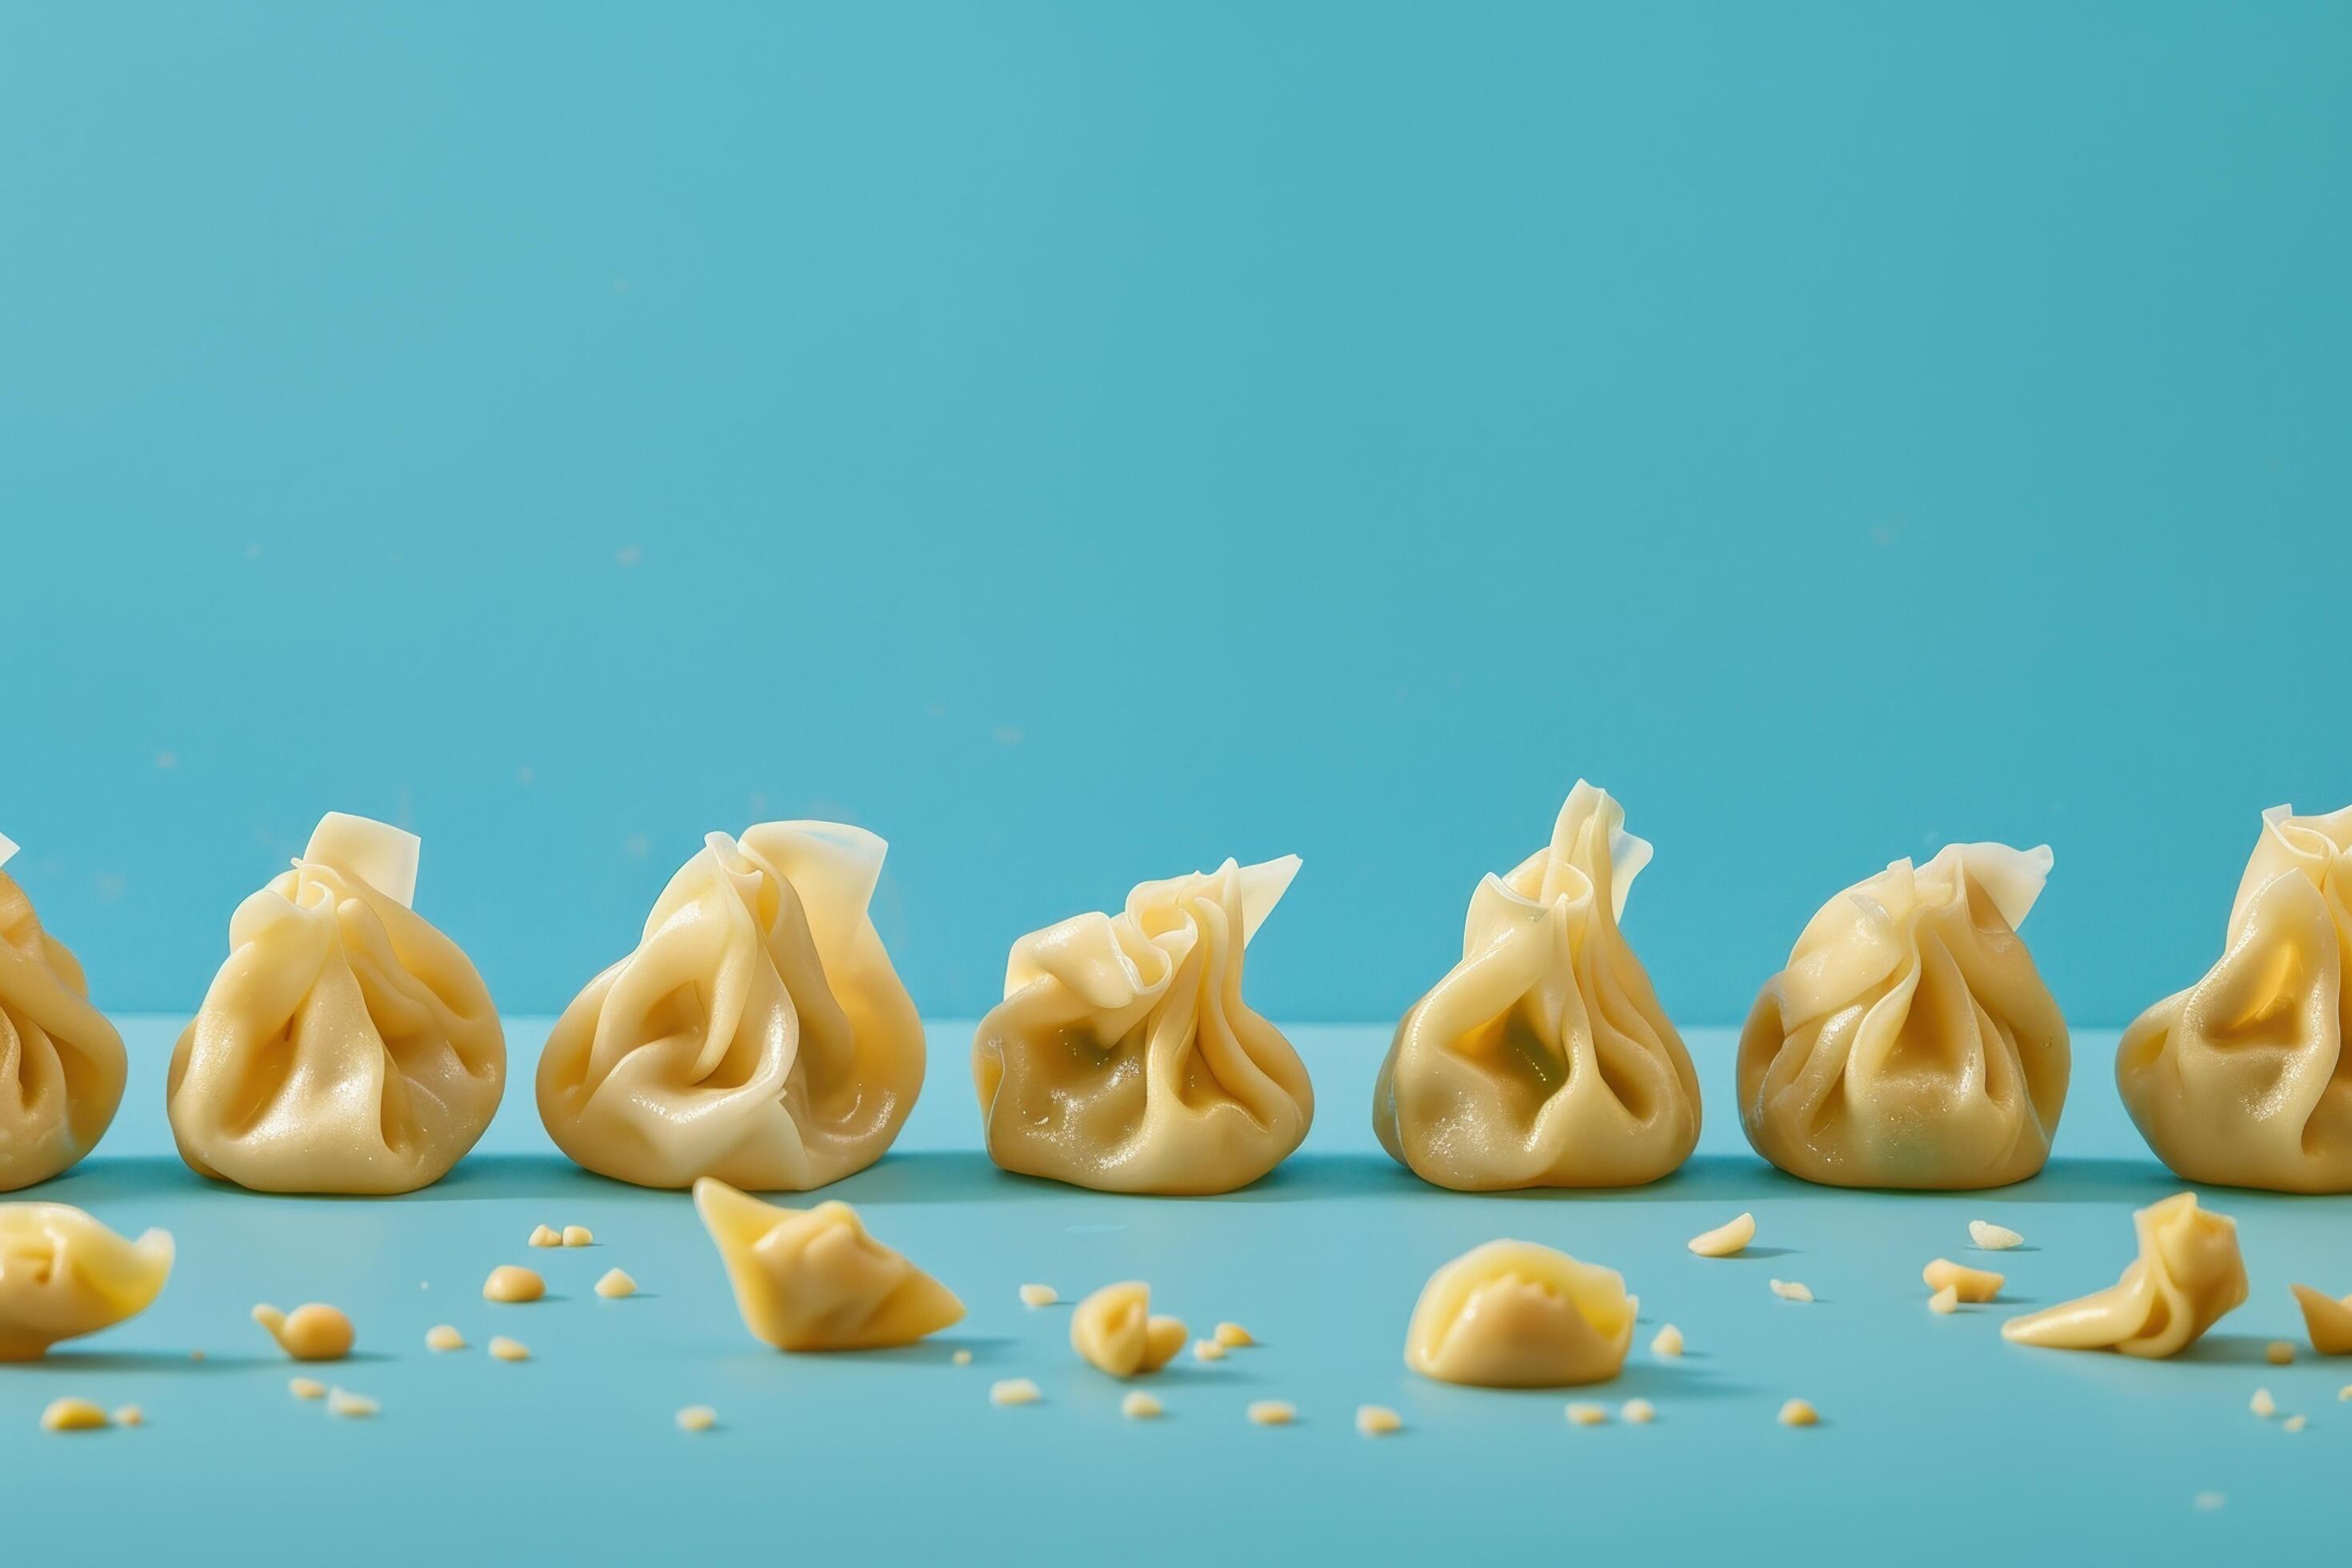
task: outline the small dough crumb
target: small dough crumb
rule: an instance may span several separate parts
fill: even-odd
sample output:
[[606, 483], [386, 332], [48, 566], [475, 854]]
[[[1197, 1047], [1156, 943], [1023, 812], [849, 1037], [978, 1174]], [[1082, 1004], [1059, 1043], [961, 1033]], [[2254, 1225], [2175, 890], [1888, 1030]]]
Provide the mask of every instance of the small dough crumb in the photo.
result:
[[436, 1352], [451, 1352], [467, 1348], [467, 1343], [461, 1332], [452, 1325], [441, 1324], [429, 1329], [424, 1339], [427, 1348]]
[[1773, 1293], [1781, 1300], [1809, 1304], [1814, 1298], [1809, 1288], [1801, 1282], [1781, 1280], [1775, 1279], [1769, 1281], [1769, 1287]]
[[106, 1411], [91, 1401], [74, 1397], [62, 1397], [52, 1402], [44, 1410], [38, 1422], [44, 1431], [61, 1432], [94, 1430], [107, 1427], [110, 1424]]
[[356, 1337], [349, 1318], [336, 1308], [321, 1303], [307, 1303], [288, 1313], [268, 1304], [256, 1305], [251, 1311], [252, 1321], [265, 1329], [289, 1355], [300, 1362], [338, 1361], [350, 1353]]
[[381, 1404], [374, 1398], [333, 1386], [327, 1394], [327, 1408], [332, 1415], [348, 1418], [371, 1418], [380, 1413]]
[[1951, 1288], [1959, 1301], [1979, 1304], [1994, 1301], [2005, 1281], [2005, 1276], [1993, 1271], [1972, 1268], [1938, 1257], [1922, 1270], [1922, 1279], [1932, 1291]]
[[1225, 1359], [1226, 1348], [1213, 1339], [1195, 1342], [1192, 1347], [1192, 1353], [1197, 1360], [1203, 1362], [1213, 1362]]
[[2352, 1384], [2348, 1384], [2339, 1390], [2337, 1397], [2340, 1402], [2352, 1401]]
[[1633, 1424], [1649, 1424], [1655, 1419], [1655, 1408], [1650, 1400], [1636, 1398], [1625, 1403], [1621, 1408], [1621, 1416], [1624, 1421]]
[[532, 1269], [512, 1265], [501, 1265], [492, 1270], [483, 1286], [482, 1294], [486, 1300], [513, 1304], [533, 1302], [542, 1298], [545, 1288], [543, 1279]]
[[1214, 1327], [1213, 1337], [1217, 1343], [1229, 1349], [1253, 1347], [1256, 1342], [1247, 1329], [1235, 1322], [1221, 1321]]
[[120, 1426], [134, 1427], [144, 1426], [143, 1409], [136, 1405], [127, 1405], [113, 1412], [112, 1421]]
[[593, 1289], [596, 1295], [606, 1300], [625, 1299], [635, 1294], [637, 1289], [636, 1283], [632, 1277], [621, 1268], [615, 1268], [609, 1270], [596, 1281]]
[[561, 1246], [569, 1248], [585, 1247], [593, 1245], [593, 1232], [586, 1226], [568, 1224], [560, 1234]]
[[562, 1246], [562, 1234], [543, 1223], [534, 1227], [528, 1239], [528, 1243], [531, 1247], [552, 1248]]
[[1391, 1435], [1402, 1430], [1403, 1423], [1399, 1412], [1385, 1406], [1368, 1405], [1359, 1407], [1355, 1418], [1355, 1427], [1360, 1435], [1368, 1437]]
[[1948, 1315], [1955, 1312], [1959, 1302], [1959, 1297], [1955, 1287], [1948, 1284], [1934, 1291], [1928, 1301], [1929, 1310], [1937, 1314]]
[[189, 1352], [189, 1361], [200, 1363], [205, 1360], [205, 1352], [200, 1349], [192, 1349]]
[[2282, 1430], [2290, 1433], [2296, 1433], [2304, 1430], [2307, 1418], [2300, 1413], [2285, 1419], [2282, 1424]]
[[951, 1360], [956, 1366], [969, 1366], [972, 1361], [972, 1352], [968, 1349], [958, 1349], [952, 1353]]
[[289, 1391], [297, 1399], [312, 1400], [323, 1397], [327, 1391], [326, 1385], [319, 1381], [306, 1377], [296, 1377], [289, 1380]]
[[2273, 1341], [2265, 1347], [2265, 1358], [2272, 1365], [2284, 1366], [2291, 1364], [2294, 1358], [2294, 1348], [2290, 1342], [2283, 1341]]
[[1972, 1243], [1981, 1250], [2003, 1250], [2014, 1248], [2021, 1245], [2024, 1239], [2021, 1233], [1983, 1220], [1970, 1220], [1968, 1228]]
[[1059, 1300], [1058, 1292], [1050, 1285], [1031, 1283], [1021, 1285], [1018, 1292], [1019, 1298], [1024, 1305], [1034, 1309], [1055, 1305]]
[[530, 1359], [530, 1353], [527, 1346], [513, 1339], [504, 1336], [494, 1336], [488, 1344], [488, 1353], [495, 1359], [506, 1362], [522, 1362]]
[[2266, 1387], [2259, 1387], [2253, 1394], [2249, 1404], [2250, 1412], [2262, 1418], [2269, 1418], [2276, 1413], [2276, 1405], [2273, 1396]]
[[1251, 1403], [1246, 1409], [1247, 1419], [1254, 1424], [1263, 1426], [1286, 1426], [1294, 1421], [1297, 1414], [1295, 1405], [1289, 1402], [1279, 1400], [1263, 1400]]
[[1820, 1419], [1817, 1410], [1810, 1402], [1801, 1398], [1791, 1398], [1784, 1403], [1778, 1415], [1780, 1424], [1789, 1426], [1811, 1426], [1818, 1425]]
[[1714, 1258], [1728, 1258], [1736, 1255], [1753, 1242], [1757, 1228], [1752, 1213], [1743, 1213], [1733, 1220], [1691, 1238], [1687, 1244], [1688, 1249], [1697, 1256]]
[[2217, 1491], [2204, 1491], [2196, 1494], [2192, 1500], [2192, 1506], [2200, 1511], [2212, 1511], [2225, 1506], [2226, 1495]]
[[675, 1418], [677, 1425], [681, 1430], [693, 1433], [708, 1432], [717, 1425], [717, 1415], [713, 1407], [707, 1405], [693, 1405], [679, 1410]]
[[1150, 1393], [1142, 1390], [1133, 1390], [1126, 1394], [1120, 1405], [1121, 1415], [1130, 1419], [1153, 1419], [1163, 1414], [1163, 1407], [1160, 1401]]
[[1651, 1342], [1652, 1353], [1664, 1358], [1677, 1358], [1683, 1355], [1685, 1349], [1685, 1336], [1678, 1327], [1670, 1323], [1662, 1326]]
[[1565, 1408], [1566, 1418], [1571, 1424], [1580, 1426], [1594, 1426], [1604, 1424], [1608, 1418], [1606, 1407], [1597, 1403], [1570, 1403]]
[[990, 1388], [989, 1397], [992, 1404], [1002, 1406], [1024, 1405], [1038, 1402], [1041, 1396], [1037, 1384], [1029, 1378], [1013, 1378], [994, 1382]]

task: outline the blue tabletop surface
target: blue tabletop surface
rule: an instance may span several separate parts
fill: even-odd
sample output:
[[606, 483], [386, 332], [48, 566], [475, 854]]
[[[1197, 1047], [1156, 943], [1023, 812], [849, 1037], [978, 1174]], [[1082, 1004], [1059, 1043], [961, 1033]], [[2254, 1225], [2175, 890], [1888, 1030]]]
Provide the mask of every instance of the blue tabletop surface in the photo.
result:
[[[688, 1199], [606, 1183], [562, 1161], [538, 1125], [528, 1084], [545, 1020], [511, 1020], [512, 1084], [498, 1123], [447, 1181], [404, 1199], [278, 1199], [205, 1184], [173, 1155], [160, 1099], [172, 1020], [131, 1019], [132, 1096], [100, 1153], [29, 1196], [79, 1204], [126, 1233], [161, 1225], [180, 1245], [171, 1285], [143, 1317], [0, 1374], [9, 1560], [166, 1547], [205, 1560], [404, 1563], [422, 1552], [522, 1561], [1181, 1561], [1328, 1554], [1333, 1561], [1705, 1552], [1744, 1560], [1969, 1562], [2039, 1547], [2179, 1561], [2255, 1549], [2338, 1551], [2341, 1483], [2352, 1457], [2352, 1363], [2310, 1354], [2288, 1283], [2352, 1291], [2352, 1201], [2212, 1191], [2205, 1201], [2239, 1220], [2254, 1295], [2190, 1353], [2169, 1363], [2019, 1349], [1998, 1337], [2002, 1316], [2108, 1284], [2133, 1253], [2129, 1210], [2179, 1188], [2135, 1136], [2110, 1088], [2111, 1033], [2080, 1035], [2075, 1089], [2048, 1172], [1995, 1194], [1915, 1195], [1833, 1192], [1779, 1175], [1745, 1147], [1730, 1101], [1731, 1035], [1693, 1030], [1708, 1109], [1698, 1154], [1674, 1178], [1634, 1192], [1463, 1196], [1425, 1186], [1380, 1153], [1368, 1118], [1383, 1028], [1296, 1028], [1321, 1100], [1306, 1148], [1252, 1190], [1201, 1201], [1102, 1195], [1003, 1174], [978, 1150], [962, 1024], [934, 1026], [931, 1083], [890, 1156], [830, 1192], [965, 1299], [967, 1321], [911, 1349], [851, 1356], [780, 1355], [749, 1338]], [[1423, 1382], [1401, 1364], [1403, 1325], [1427, 1274], [1463, 1249], [1502, 1235], [1538, 1240], [1622, 1269], [1643, 1302], [1635, 1349], [1618, 1382], [1578, 1397], [1654, 1402], [1654, 1426], [1570, 1426], [1561, 1394], [1476, 1392]], [[1129, 1277], [1197, 1329], [1238, 1320], [1264, 1342], [1213, 1366], [1184, 1358], [1150, 1383], [1168, 1411], [1156, 1424], [1120, 1417], [1121, 1385], [1078, 1363], [1067, 1344], [1068, 1300]], [[289, 1364], [247, 1317], [257, 1300], [336, 1302], [357, 1321], [362, 1354], [326, 1375], [383, 1402], [374, 1421], [340, 1420], [288, 1394]], [[1997, 1265], [2011, 1278], [2001, 1304], [1931, 1316], [1918, 1268], [1936, 1255]], [[36, 1430], [42, 1405], [64, 1394], [145, 1407], [145, 1427], [62, 1437]], [[1684, 1241], [1746, 1208], [1759, 1217], [1759, 1244], [1737, 1260], [1696, 1259]], [[551, 1294], [528, 1307], [485, 1304], [479, 1282], [504, 1261], [542, 1269]], [[1981, 1215], [2023, 1231], [2029, 1245], [1994, 1259], [1970, 1252], [1965, 1223]], [[524, 1239], [536, 1223], [592, 1226], [593, 1249], [530, 1250]], [[1354, 1433], [1353, 1410], [1368, 1401], [1399, 1409], [1407, 1430], [1377, 1442]], [[992, 1407], [988, 1384], [1018, 1374], [1039, 1383], [1038, 1405]], [[2257, 1385], [2310, 1422], [2298, 1435], [2247, 1411]], [[1244, 1406], [1265, 1397], [1296, 1402], [1295, 1426], [1254, 1427]], [[1772, 1417], [1790, 1394], [1814, 1401], [1824, 1425], [1790, 1431]], [[642, 1284], [634, 1300], [603, 1301], [589, 1286], [616, 1265]], [[1688, 1354], [1661, 1363], [1646, 1344], [1664, 1321], [1685, 1331]], [[494, 1332], [525, 1341], [534, 1359], [499, 1364], [479, 1350]], [[716, 1431], [682, 1434], [674, 1413], [699, 1402], [719, 1411]], [[446, 1321], [476, 1348], [428, 1353], [424, 1331]], [[1015, 1295], [1030, 1280], [1056, 1286], [1066, 1304], [1031, 1310]], [[1807, 1282], [1812, 1305], [1774, 1299], [1769, 1276]], [[2296, 1342], [2293, 1366], [2264, 1364], [2272, 1339]]]

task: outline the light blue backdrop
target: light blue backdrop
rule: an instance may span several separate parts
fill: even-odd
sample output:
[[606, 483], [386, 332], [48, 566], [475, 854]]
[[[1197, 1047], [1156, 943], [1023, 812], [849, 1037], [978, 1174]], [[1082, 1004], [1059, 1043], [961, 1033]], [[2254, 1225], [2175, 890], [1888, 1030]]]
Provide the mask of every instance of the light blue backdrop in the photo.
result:
[[2352, 799], [2344, 543], [2352, 489], [2352, 9], [2337, 5], [769, 5], [302, 4], [11, 6], [0, 28], [0, 826], [28, 847], [15, 868], [115, 1009], [190, 1009], [223, 952], [226, 915], [331, 806], [399, 818], [427, 836], [421, 907], [469, 947], [509, 1010], [550, 1011], [631, 941], [653, 893], [705, 830], [767, 816], [841, 815], [894, 840], [881, 925], [926, 1011], [970, 1016], [992, 1001], [1010, 939], [1159, 874], [1296, 849], [1307, 867], [1252, 963], [1253, 994], [1286, 1018], [1388, 1018], [1447, 965], [1473, 881], [1533, 848], [1579, 773], [1616, 791], [1659, 850], [1630, 927], [1678, 1017], [1733, 1022], [1813, 907], [1847, 880], [1956, 836], [2054, 843], [2057, 876], [2028, 933], [2078, 1022], [2117, 1022], [2205, 965], [2261, 806]]

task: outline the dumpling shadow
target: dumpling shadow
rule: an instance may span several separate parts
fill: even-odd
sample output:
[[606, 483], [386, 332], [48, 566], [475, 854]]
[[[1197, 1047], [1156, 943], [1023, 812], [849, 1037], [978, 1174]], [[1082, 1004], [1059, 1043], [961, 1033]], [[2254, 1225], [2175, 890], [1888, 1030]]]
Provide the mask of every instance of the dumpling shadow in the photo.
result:
[[994, 1358], [994, 1353], [1019, 1342], [1008, 1336], [966, 1335], [937, 1335], [907, 1345], [867, 1349], [792, 1352], [800, 1355], [848, 1364], [909, 1364], [953, 1366], [953, 1353], [958, 1350], [971, 1350], [975, 1366]]
[[2241, 1365], [2268, 1365], [2267, 1348], [2273, 1340], [2270, 1337], [2240, 1333], [2210, 1332], [2173, 1359], [2189, 1363]]
[[199, 1175], [174, 1155], [110, 1156], [92, 1155], [47, 1182], [6, 1195], [10, 1201], [31, 1200], [65, 1203], [79, 1206], [152, 1199], [160, 1195], [184, 1195], [219, 1188], [222, 1184]]
[[[271, 1364], [293, 1365], [284, 1355], [256, 1353], [220, 1354], [208, 1352], [202, 1359], [194, 1358], [187, 1350], [55, 1350], [33, 1361], [7, 1363], [8, 1375], [15, 1376], [43, 1372], [81, 1374], [112, 1372], [184, 1372], [193, 1373], [251, 1370]], [[393, 1360], [388, 1356], [363, 1357], [356, 1354], [346, 1359]]]

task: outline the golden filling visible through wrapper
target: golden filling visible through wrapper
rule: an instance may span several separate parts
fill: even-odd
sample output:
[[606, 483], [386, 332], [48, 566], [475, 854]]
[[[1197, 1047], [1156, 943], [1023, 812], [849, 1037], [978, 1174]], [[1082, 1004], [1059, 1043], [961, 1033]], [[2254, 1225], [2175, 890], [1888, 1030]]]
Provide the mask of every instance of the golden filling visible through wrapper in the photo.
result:
[[2000, 844], [1949, 845], [1923, 868], [1904, 860], [1830, 900], [1801, 932], [1785, 969], [1765, 986], [1744, 1028], [1738, 1050], [1738, 1084], [1743, 1129], [1757, 1151], [1786, 1172], [1829, 1185], [1957, 1190], [2003, 1185], [2034, 1175], [2045, 1163], [2069, 1086], [2070, 1055], [2067, 1025], [2016, 931], [2040, 894], [2052, 861], [2047, 847], [2023, 852]]
[[1550, 844], [1504, 878], [1486, 876], [1472, 898], [1460, 961], [1402, 1020], [1374, 1089], [1374, 1129], [1387, 1152], [1432, 1183], [1461, 1190], [1639, 1184], [1670, 1174], [1689, 1155], [1700, 1132], [1700, 1094], [1690, 1058], [1618, 925], [1631, 884], [1651, 858], [1651, 846], [1623, 830], [1623, 810], [1605, 793], [1580, 779], [1559, 815]]
[[981, 1022], [972, 1066], [990, 1156], [1005, 1169], [1107, 1191], [1200, 1195], [1234, 1190], [1264, 1175], [1300, 1144], [1312, 1120], [1313, 1094], [1305, 1068], [1286, 1038], [1242, 999], [1244, 950], [1297, 871], [1297, 857], [1244, 868], [1228, 859], [1218, 871], [1138, 885], [1119, 915], [1085, 914], [1020, 940], [1012, 950], [1003, 1002]]
[[2124, 1102], [2150, 1147], [2179, 1175], [2194, 1181], [2303, 1193], [2352, 1192], [2352, 1053], [2346, 1050], [2347, 1018], [2352, 1018], [2352, 806], [2326, 816], [2299, 817], [2282, 805], [2269, 810], [2231, 908], [2223, 954], [2202, 981], [2151, 1006], [2127, 1028], [2118, 1047], [2116, 1076]]
[[780, 1350], [797, 1352], [874, 1349], [908, 1344], [961, 1321], [965, 1308], [950, 1291], [898, 1254], [870, 1237], [855, 1209], [835, 1200], [803, 1212], [767, 1204], [706, 1177], [693, 1184], [694, 1202], [727, 1269], [745, 1326], [759, 1339]]
[[461, 949], [410, 910], [418, 841], [388, 825], [331, 813], [293, 869], [242, 902], [230, 921], [231, 952], [172, 1056], [167, 1089], [170, 1121], [182, 1157], [200, 1173], [267, 1192], [383, 1194], [412, 1191], [439, 1179], [479, 1139], [499, 1105], [506, 1076], [503, 1034], [487, 988]]
[[1626, 1292], [1621, 1274], [1536, 1244], [1502, 1238], [1484, 1245], [1441, 1268], [1425, 1285], [1408, 1326], [1405, 1361], [1411, 1369], [1439, 1381], [1486, 1387], [1558, 1387], [1601, 1382], [1616, 1376], [1627, 1353], [1638, 1311], [1638, 1300]]
[[[128, 1061], [120, 1034], [90, 1001], [83, 972], [70, 951], [43, 930], [26, 893], [0, 870], [0, 1193], [25, 1188], [60, 1173], [88, 1153], [107, 1130], [121, 1103]], [[4, 867], [17, 847], [0, 836], [0, 865]]]
[[874, 1163], [892, 1143], [921, 1089], [926, 1057], [921, 1023], [868, 915], [887, 846], [871, 832], [834, 823], [759, 824], [737, 840], [718, 833], [676, 874], [655, 905], [637, 950], [594, 979], [559, 1019], [539, 1063], [536, 1095], [543, 1121], [563, 1152], [592, 1171], [644, 1186], [685, 1187], [705, 1175], [752, 1190], [803, 1190], [836, 1181]]
[[2188, 1348], [2222, 1316], [2247, 1300], [2248, 1285], [2233, 1219], [2200, 1209], [2193, 1194], [2183, 1193], [2137, 1212], [2133, 1218], [2140, 1253], [2112, 1288], [2004, 1322], [2001, 1333], [2012, 1342], [2049, 1348], [2106, 1349], [2142, 1358], [2166, 1358]]
[[145, 1310], [162, 1290], [171, 1272], [174, 1248], [170, 1234], [151, 1228], [135, 1241], [127, 1240], [79, 1209], [58, 1204], [0, 1204], [0, 1363], [39, 1358], [54, 1343], [112, 1326]]

